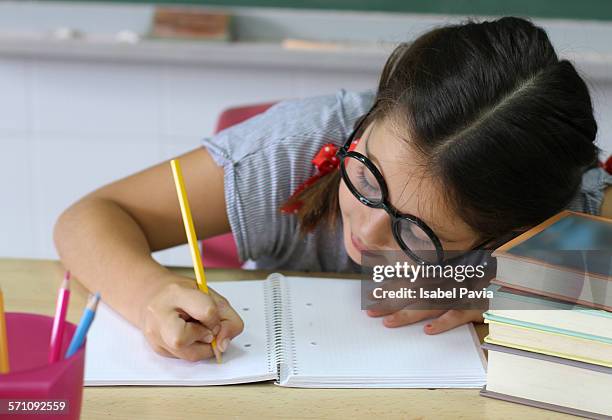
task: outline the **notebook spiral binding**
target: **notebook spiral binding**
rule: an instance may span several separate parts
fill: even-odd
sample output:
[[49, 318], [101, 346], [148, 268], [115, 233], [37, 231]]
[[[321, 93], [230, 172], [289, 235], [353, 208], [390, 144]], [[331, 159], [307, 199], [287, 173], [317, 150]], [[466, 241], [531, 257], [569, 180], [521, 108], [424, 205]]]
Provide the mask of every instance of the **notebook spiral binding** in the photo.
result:
[[290, 300], [289, 285], [287, 281], [282, 281], [284, 276], [278, 273], [273, 273], [267, 278], [264, 290], [264, 295], [266, 303], [266, 329], [268, 348], [268, 365], [270, 370], [276, 370], [279, 383], [284, 378], [291, 374], [297, 374], [297, 368], [293, 324]]

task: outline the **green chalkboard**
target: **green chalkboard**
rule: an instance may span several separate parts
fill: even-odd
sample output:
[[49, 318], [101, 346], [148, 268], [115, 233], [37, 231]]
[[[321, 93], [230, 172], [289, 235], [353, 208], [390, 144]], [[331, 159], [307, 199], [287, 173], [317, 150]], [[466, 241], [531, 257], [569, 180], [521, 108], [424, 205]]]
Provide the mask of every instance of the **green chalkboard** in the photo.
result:
[[[307, 9], [373, 11], [417, 13], [477, 15], [510, 15], [553, 18], [604, 20], [612, 20], [612, 0], [105, 0], [110, 3], [127, 3], [181, 5], [247, 6], [248, 7], [273, 7]], [[100, 0], [73, 0], [83, 2], [100, 2]]]

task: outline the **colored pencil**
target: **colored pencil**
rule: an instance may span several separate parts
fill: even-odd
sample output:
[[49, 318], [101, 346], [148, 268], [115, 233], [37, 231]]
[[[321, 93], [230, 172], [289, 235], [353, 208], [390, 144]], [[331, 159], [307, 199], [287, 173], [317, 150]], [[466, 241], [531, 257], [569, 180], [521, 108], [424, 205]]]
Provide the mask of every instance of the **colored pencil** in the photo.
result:
[[71, 357], [82, 345], [89, 329], [95, 316], [95, 312], [101, 295], [97, 292], [95, 295], [91, 295], [75, 332], [70, 343], [65, 355], [65, 359]]
[[[170, 161], [171, 165], [176, 189], [181, 211], [182, 218], [186, 233], [192, 258], [198, 288], [205, 294], [209, 294], [200, 253], [198, 246], [198, 242], [191, 213], [181, 168], [178, 160], [175, 159]], [[217, 348], [216, 338], [214, 338], [211, 344], [217, 363], [221, 363], [222, 359], [221, 353]]]
[[52, 328], [51, 338], [50, 342], [49, 363], [53, 363], [60, 360], [61, 352], [66, 321], [65, 321], [70, 295], [69, 283], [70, 277], [70, 272], [67, 271], [58, 293], [56, 305], [56, 310]]
[[10, 369], [9, 364], [8, 344], [6, 324], [4, 311], [4, 307], [3, 294], [0, 288], [0, 373], [4, 374], [8, 373]]

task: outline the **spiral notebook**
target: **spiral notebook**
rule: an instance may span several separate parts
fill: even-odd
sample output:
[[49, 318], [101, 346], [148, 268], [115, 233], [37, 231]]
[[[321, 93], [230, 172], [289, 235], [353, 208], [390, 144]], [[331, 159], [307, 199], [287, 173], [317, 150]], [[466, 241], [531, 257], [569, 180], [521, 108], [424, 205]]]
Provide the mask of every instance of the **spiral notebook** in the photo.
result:
[[149, 346], [141, 332], [104, 304], [99, 305], [96, 317], [88, 336], [86, 355], [85, 386], [132, 385], [161, 385], [194, 386], [232, 384], [273, 380], [280, 386], [327, 388], [480, 388], [486, 383], [485, 360], [472, 324], [466, 325], [438, 335], [428, 336], [423, 333], [423, 323], [392, 329], [383, 326], [381, 319], [368, 317], [360, 308], [360, 280], [289, 277], [273, 274], [265, 280], [254, 281], [216, 282], [210, 285], [229, 300], [245, 322], [245, 331], [233, 340], [220, 365], [211, 360], [192, 362], [158, 356]]

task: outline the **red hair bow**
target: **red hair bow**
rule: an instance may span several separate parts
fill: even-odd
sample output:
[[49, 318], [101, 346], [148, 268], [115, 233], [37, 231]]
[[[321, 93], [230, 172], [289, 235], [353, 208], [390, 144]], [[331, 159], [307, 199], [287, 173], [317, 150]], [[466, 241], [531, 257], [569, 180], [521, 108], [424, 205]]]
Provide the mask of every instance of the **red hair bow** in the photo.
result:
[[600, 166], [606, 170], [609, 174], [612, 174], [612, 155], [610, 155], [606, 161], [605, 163], [601, 162], [600, 161]]
[[[303, 202], [294, 199], [298, 196], [307, 188], [314, 184], [318, 180], [338, 168], [340, 163], [340, 159], [336, 155], [338, 147], [331, 143], [329, 143], [324, 145], [315, 156], [312, 161], [317, 170], [315, 174], [302, 183], [298, 187], [293, 193], [288, 200], [281, 208], [281, 212], [287, 214], [295, 214], [302, 207]], [[350, 144], [349, 151], [354, 150], [360, 139], [356, 139]]]

